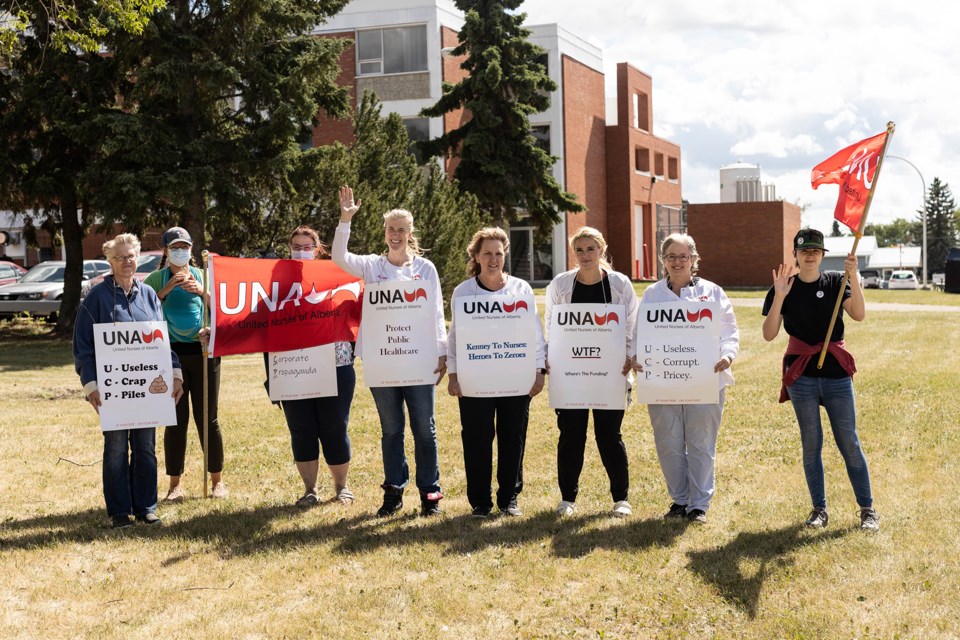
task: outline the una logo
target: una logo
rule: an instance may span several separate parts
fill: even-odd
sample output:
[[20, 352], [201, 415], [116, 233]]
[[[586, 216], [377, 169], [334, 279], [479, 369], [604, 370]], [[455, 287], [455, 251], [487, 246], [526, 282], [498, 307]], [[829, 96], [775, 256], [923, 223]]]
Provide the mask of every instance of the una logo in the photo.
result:
[[369, 298], [370, 304], [391, 304], [407, 302], [414, 302], [420, 298], [427, 299], [427, 294], [423, 288], [417, 288], [412, 292], [402, 291], [398, 289], [394, 290], [389, 290], [371, 289]]
[[647, 321], [652, 323], [663, 322], [682, 322], [686, 321], [692, 323], [707, 319], [712, 320], [712, 312], [708, 309], [704, 309], [697, 311], [686, 311], [679, 309], [647, 309]]
[[521, 309], [528, 310], [527, 302], [523, 300], [518, 300], [512, 303], [501, 303], [500, 301], [476, 300], [464, 302], [464, 311], [468, 314], [487, 314], [512, 313]]
[[104, 344], [109, 346], [116, 345], [129, 345], [151, 343], [156, 339], [163, 339], [163, 333], [159, 328], [152, 332], [122, 331], [117, 330], [105, 332], [104, 337]]
[[302, 301], [315, 305], [330, 297], [335, 304], [342, 301], [359, 300], [360, 286], [359, 282], [352, 282], [328, 291], [317, 292], [312, 284], [310, 294], [304, 295], [302, 285], [299, 281], [292, 284], [286, 294], [281, 299], [279, 282], [271, 282], [269, 294], [261, 282], [239, 282], [235, 291], [236, 304], [231, 306], [228, 299], [228, 282], [219, 282], [219, 310], [226, 315], [235, 315], [241, 313], [246, 307], [251, 314], [259, 312], [261, 304], [271, 312], [282, 311], [286, 304], [291, 303], [298, 308]]
[[619, 325], [619, 316], [614, 312], [609, 312], [603, 315], [586, 312], [567, 311], [559, 313], [557, 317], [558, 326], [603, 326], [611, 322], [615, 322]]

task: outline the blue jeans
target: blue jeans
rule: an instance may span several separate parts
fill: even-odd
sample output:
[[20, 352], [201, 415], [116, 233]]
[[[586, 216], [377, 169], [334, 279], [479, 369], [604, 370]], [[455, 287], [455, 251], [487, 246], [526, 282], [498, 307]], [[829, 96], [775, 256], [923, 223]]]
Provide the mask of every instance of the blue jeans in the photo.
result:
[[121, 430], [104, 432], [104, 447], [102, 473], [104, 496], [109, 516], [126, 515], [142, 516], [156, 511], [157, 499], [157, 459], [155, 453], [156, 430], [152, 428]]
[[404, 449], [405, 416], [402, 406], [406, 403], [414, 439], [416, 471], [416, 485], [422, 495], [440, 491], [438, 454], [434, 415], [435, 388], [433, 384], [398, 387], [372, 387], [371, 391], [378, 410], [382, 431], [382, 450], [385, 479], [384, 484], [402, 488], [409, 482], [409, 471]]
[[822, 459], [823, 435], [820, 410], [821, 404], [825, 407], [836, 443], [845, 463], [846, 468], [858, 505], [862, 508], [872, 507], [873, 502], [868, 467], [856, 430], [856, 415], [852, 381], [850, 377], [837, 379], [802, 376], [787, 389], [800, 426], [804, 473], [814, 508], [826, 508], [824, 472]]

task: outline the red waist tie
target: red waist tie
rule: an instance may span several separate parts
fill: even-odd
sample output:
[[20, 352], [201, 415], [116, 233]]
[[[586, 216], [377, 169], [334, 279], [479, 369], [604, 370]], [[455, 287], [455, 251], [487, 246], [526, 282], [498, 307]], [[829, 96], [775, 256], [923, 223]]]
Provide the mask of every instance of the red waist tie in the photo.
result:
[[[790, 398], [787, 390], [802, 374], [813, 356], [818, 356], [823, 347], [823, 342], [815, 345], [810, 345], [797, 338], [790, 336], [786, 351], [784, 355], [782, 367], [783, 374], [779, 402], [784, 403]], [[853, 355], [845, 349], [844, 340], [829, 342], [827, 350], [834, 357], [845, 372], [852, 377], [857, 370]], [[798, 356], [788, 368], [787, 361], [787, 356]]]

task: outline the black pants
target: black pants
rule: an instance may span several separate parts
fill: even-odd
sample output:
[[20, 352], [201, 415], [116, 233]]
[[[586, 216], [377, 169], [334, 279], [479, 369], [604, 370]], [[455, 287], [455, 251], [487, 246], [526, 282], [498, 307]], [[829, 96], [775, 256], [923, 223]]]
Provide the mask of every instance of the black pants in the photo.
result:
[[[590, 409], [556, 409], [560, 435], [558, 445], [558, 480], [563, 500], [572, 502], [576, 500], [579, 488], [578, 484], [583, 465]], [[593, 409], [595, 437], [600, 455], [610, 481], [610, 491], [614, 501], [626, 500], [628, 496], [629, 480], [627, 455], [620, 428], [624, 414], [624, 410], [607, 410]]]
[[[167, 476], [183, 475], [190, 410], [192, 405], [194, 420], [201, 443], [203, 442], [203, 358], [199, 343], [174, 343], [170, 346], [179, 355], [183, 376], [183, 388], [184, 394], [176, 406], [177, 426], [166, 426], [164, 433], [164, 455]], [[222, 471], [224, 458], [222, 437], [218, 420], [218, 402], [221, 360], [219, 357], [208, 360], [208, 472], [217, 473]]]
[[495, 435], [497, 439], [497, 504], [498, 508], [504, 508], [523, 490], [522, 468], [531, 397], [527, 395], [491, 398], [460, 397], [459, 402], [468, 500], [472, 508], [491, 508], [492, 445]]

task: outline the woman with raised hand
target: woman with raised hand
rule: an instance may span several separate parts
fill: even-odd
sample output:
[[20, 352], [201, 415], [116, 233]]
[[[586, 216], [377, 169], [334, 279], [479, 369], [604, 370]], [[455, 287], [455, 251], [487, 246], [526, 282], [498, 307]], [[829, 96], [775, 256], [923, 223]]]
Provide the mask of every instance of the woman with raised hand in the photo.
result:
[[[599, 231], [590, 227], [582, 227], [568, 240], [577, 262], [577, 268], [557, 275], [547, 288], [545, 319], [549, 339], [550, 324], [555, 305], [590, 303], [621, 305], [625, 307], [625, 325], [624, 364], [621, 374], [627, 377], [636, 367], [634, 337], [638, 302], [632, 283], [628, 277], [614, 270], [607, 258], [607, 243]], [[574, 514], [585, 450], [590, 409], [556, 409], [559, 438], [557, 450], [558, 479], [561, 496], [557, 511], [562, 517]], [[625, 410], [593, 409], [594, 433], [601, 459], [609, 479], [614, 515], [625, 518], [633, 513], [628, 499], [629, 481], [627, 452], [620, 432]], [[628, 382], [624, 380], [624, 392], [628, 390]]]
[[[181, 479], [184, 469], [191, 405], [195, 424], [203, 446], [203, 347], [199, 339], [199, 333], [204, 324], [203, 272], [195, 266], [191, 253], [193, 243], [190, 234], [182, 227], [172, 227], [163, 234], [164, 253], [158, 269], [147, 276], [144, 283], [154, 289], [162, 305], [164, 318], [167, 322], [172, 349], [179, 357], [183, 373], [184, 401], [177, 404], [177, 424], [164, 428], [164, 451], [166, 472], [169, 477], [169, 486], [165, 502], [181, 502], [184, 498]], [[208, 466], [211, 478], [213, 498], [225, 498], [228, 491], [222, 479], [224, 459], [223, 441], [218, 418], [218, 407], [221, 357], [209, 359], [207, 364], [208, 424]]]
[[[73, 349], [76, 370], [80, 377], [86, 399], [98, 414], [102, 403], [97, 382], [97, 365], [93, 325], [104, 323], [162, 321], [163, 315], [160, 302], [152, 288], [143, 285], [134, 276], [140, 251], [140, 242], [134, 234], [124, 233], [104, 243], [102, 250], [112, 267], [112, 273], [91, 289], [80, 305], [75, 323]], [[113, 528], [124, 528], [132, 525], [131, 516], [148, 525], [163, 524], [156, 514], [157, 498], [157, 463], [155, 451], [156, 432], [154, 428], [103, 431], [104, 443], [102, 473], [104, 497]], [[171, 351], [171, 360], [174, 381], [172, 395], [178, 402], [183, 393], [181, 368], [176, 352]]]
[[496, 506], [501, 514], [509, 516], [522, 516], [517, 499], [523, 488], [522, 468], [531, 399], [541, 392], [544, 386], [546, 346], [538, 318], [536, 322], [537, 334], [537, 371], [534, 383], [529, 392], [523, 395], [498, 397], [469, 397], [463, 395], [457, 370], [457, 335], [455, 303], [458, 298], [470, 296], [514, 296], [534, 293], [529, 284], [504, 272], [506, 254], [509, 248], [508, 236], [502, 228], [488, 227], [475, 233], [468, 246], [468, 278], [456, 287], [451, 298], [451, 307], [454, 311], [448, 338], [448, 393], [458, 398], [468, 498], [474, 517], [487, 517], [492, 511], [491, 487], [493, 438], [497, 438], [497, 482]]
[[[843, 458], [859, 509], [860, 525], [865, 531], [879, 530], [879, 519], [874, 508], [868, 467], [856, 429], [856, 413], [852, 377], [856, 369], [853, 356], [845, 349], [843, 312], [857, 322], [865, 318], [865, 301], [856, 256], [849, 253], [843, 265], [849, 281], [841, 291], [843, 273], [819, 271], [824, 255], [823, 234], [818, 230], [806, 228], [800, 230], [793, 239], [795, 265], [781, 265], [773, 273], [773, 285], [767, 294], [763, 308], [763, 338], [768, 341], [775, 339], [782, 325], [789, 337], [782, 367], [783, 377], [780, 402], [790, 399], [797, 417], [800, 431], [804, 472], [813, 508], [804, 524], [819, 529], [828, 525], [828, 517], [822, 456], [823, 438], [820, 405], [826, 409], [835, 440]], [[819, 355], [823, 346], [837, 300], [842, 294], [843, 300], [829, 342], [822, 368], [818, 366]]]
[[696, 275], [700, 261], [694, 239], [687, 234], [675, 233], [665, 238], [660, 247], [660, 258], [665, 277], [646, 289], [641, 300], [641, 312], [644, 304], [684, 301], [712, 301], [719, 304], [720, 312], [714, 321], [719, 323], [720, 343], [719, 348], [720, 358], [713, 369], [719, 376], [720, 391], [719, 402], [702, 404], [648, 404], [648, 412], [652, 425], [658, 458], [672, 502], [664, 519], [683, 519], [695, 523], [707, 523], [706, 515], [715, 491], [715, 469], [716, 449], [725, 398], [725, 387], [733, 383], [733, 377], [729, 370], [739, 351], [739, 333], [732, 304], [721, 287]]
[[433, 384], [370, 388], [380, 417], [382, 432], [382, 450], [385, 478], [383, 484], [384, 500], [377, 514], [383, 518], [401, 510], [403, 491], [409, 480], [409, 470], [404, 451], [405, 418], [403, 408], [406, 404], [415, 443], [416, 482], [420, 495], [422, 515], [435, 515], [441, 512], [439, 502], [442, 498], [434, 414], [435, 388], [446, 371], [446, 330], [440, 281], [434, 263], [423, 257], [415, 232], [412, 213], [402, 209], [395, 209], [383, 214], [386, 249], [382, 254], [357, 255], [347, 251], [353, 217], [362, 205], [360, 200], [354, 200], [353, 190], [345, 185], [339, 191], [341, 215], [335, 234], [332, 251], [333, 262], [349, 273], [363, 279], [365, 283], [379, 283], [398, 280], [415, 280], [425, 282], [432, 288], [435, 302], [437, 381]]

